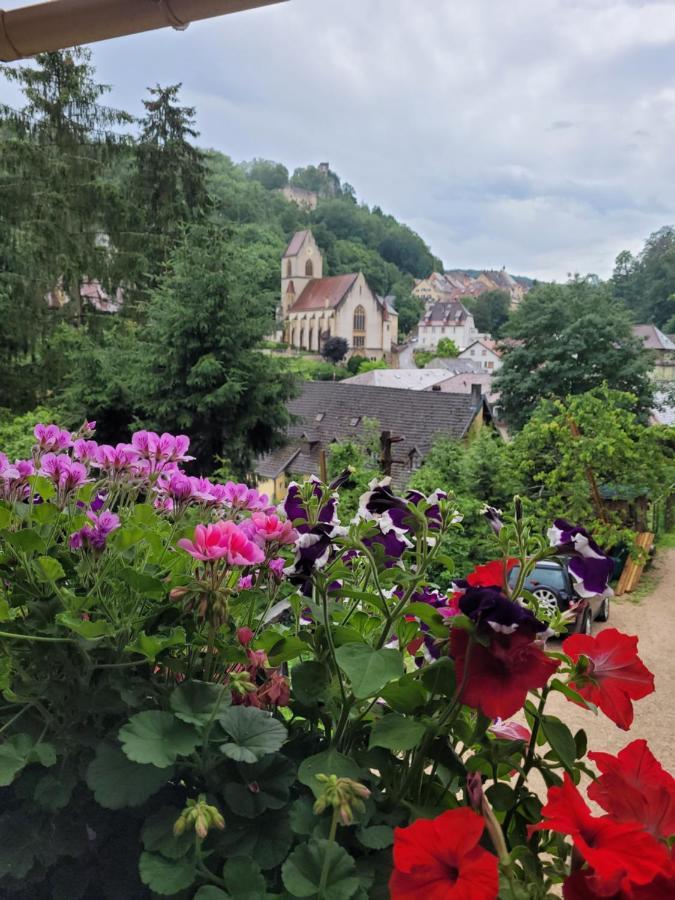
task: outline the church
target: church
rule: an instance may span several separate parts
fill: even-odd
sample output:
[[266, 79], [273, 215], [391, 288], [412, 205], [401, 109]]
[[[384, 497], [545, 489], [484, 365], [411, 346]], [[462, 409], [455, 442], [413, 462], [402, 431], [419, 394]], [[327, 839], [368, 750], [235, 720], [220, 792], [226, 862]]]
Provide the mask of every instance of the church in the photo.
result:
[[310, 230], [296, 232], [286, 249], [281, 262], [281, 295], [280, 318], [283, 330], [283, 340], [289, 347], [319, 353], [327, 339], [340, 336], [348, 341], [351, 355], [360, 355], [369, 359], [390, 359], [392, 348], [398, 340], [398, 316], [391, 297], [381, 298], [372, 291], [362, 273], [356, 273], [323, 277], [323, 256]]

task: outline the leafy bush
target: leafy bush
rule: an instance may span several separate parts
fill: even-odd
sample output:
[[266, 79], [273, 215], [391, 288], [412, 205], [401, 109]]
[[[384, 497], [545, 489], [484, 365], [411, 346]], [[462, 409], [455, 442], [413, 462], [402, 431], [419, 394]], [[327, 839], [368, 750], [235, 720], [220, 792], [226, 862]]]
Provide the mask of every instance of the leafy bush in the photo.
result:
[[[610, 815], [594, 819], [575, 785], [586, 771], [586, 737], [544, 710], [548, 694], [556, 691], [588, 710], [598, 708], [624, 730], [632, 723], [632, 702], [653, 691], [653, 678], [636, 655], [637, 640], [613, 630], [566, 638], [561, 652], [547, 650], [545, 636], [565, 629], [566, 615], [543, 610], [522, 586], [536, 560], [568, 551], [580, 594], [605, 589], [609, 562], [584, 531], [557, 520], [547, 544], [522, 518], [520, 502], [504, 521], [489, 509], [498, 559], [470, 573], [464, 587], [444, 596], [430, 579], [431, 568], [452, 566], [442, 551], [457, 527], [455, 509], [443, 494], [395, 496], [387, 482], [374, 482], [362, 497], [353, 523], [339, 524], [340, 476], [329, 487], [314, 480], [290, 487], [281, 511], [252, 488], [187, 476], [189, 439], [141, 431], [127, 444], [97, 445], [87, 425], [75, 436], [54, 426], [36, 426], [32, 458], [11, 463], [0, 455], [0, 684], [5, 702], [0, 710], [0, 895], [13, 898], [219, 898], [314, 897], [329, 900], [439, 896], [546, 898], [560, 881], [578, 896], [609, 895], [620, 883], [630, 897], [672, 894], [668, 820], [651, 814], [673, 795], [673, 780], [655, 763], [643, 741], [630, 744], [618, 757], [593, 754], [601, 773], [588, 792]], [[545, 807], [529, 783], [536, 769], [550, 790]], [[628, 790], [638, 797], [625, 824]], [[523, 711], [529, 726], [507, 720]], [[567, 870], [573, 844], [574, 872]]]

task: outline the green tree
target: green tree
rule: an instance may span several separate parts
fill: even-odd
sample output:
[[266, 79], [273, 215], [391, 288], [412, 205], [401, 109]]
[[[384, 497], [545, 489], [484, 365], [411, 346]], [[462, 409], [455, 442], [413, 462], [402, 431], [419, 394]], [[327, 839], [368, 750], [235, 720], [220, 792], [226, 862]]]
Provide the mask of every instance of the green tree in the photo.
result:
[[412, 294], [414, 280], [410, 275], [402, 277], [394, 284], [391, 290], [395, 299], [395, 305], [398, 315], [399, 335], [406, 336], [416, 328], [424, 312], [424, 302]]
[[151, 428], [191, 434], [199, 465], [205, 470], [213, 467], [219, 457], [229, 458], [238, 473], [245, 474], [256, 454], [267, 451], [281, 442], [289, 417], [285, 404], [293, 390], [294, 379], [276, 357], [265, 356], [256, 350], [257, 343], [270, 331], [273, 322], [265, 295], [268, 275], [260, 260], [272, 254], [278, 259], [278, 245], [252, 240], [248, 229], [224, 228], [212, 225], [193, 225], [170, 257], [168, 269], [150, 298], [147, 319], [140, 338], [134, 377], [135, 403]]
[[635, 257], [627, 251], [622, 252], [617, 258], [612, 280], [615, 293], [624, 303], [638, 323], [654, 323], [662, 328], [675, 314], [675, 227], [664, 227], [650, 235], [640, 253]]
[[164, 87], [158, 85], [148, 89], [149, 98], [144, 100], [145, 115], [140, 121], [140, 133], [135, 149], [135, 170], [131, 180], [134, 200], [139, 219], [139, 228], [144, 232], [147, 271], [150, 275], [150, 285], [160, 272], [169, 252], [179, 238], [184, 225], [200, 220], [207, 207], [205, 154], [192, 144], [198, 133], [194, 127], [195, 108], [179, 105], [180, 83]]
[[287, 186], [289, 182], [289, 174], [287, 169], [283, 164], [264, 159], [256, 158], [249, 162], [242, 164], [242, 168], [248, 178], [259, 183], [267, 190], [274, 190], [283, 188]]
[[644, 425], [635, 414], [636, 397], [629, 393], [613, 390], [604, 384], [583, 394], [569, 396], [563, 399], [541, 401], [531, 419], [513, 441], [512, 460], [515, 473], [531, 510], [544, 525], [559, 515], [583, 523], [607, 546], [615, 543], [622, 533], [622, 524], [594, 494], [593, 480], [599, 493], [605, 489], [636, 495], [647, 492], [653, 499], [670, 494], [675, 478], [672, 449], [667, 429]]
[[508, 321], [511, 302], [508, 292], [500, 290], [487, 291], [475, 298], [465, 301], [465, 305], [469, 308], [473, 315], [475, 324], [479, 332], [489, 334], [497, 338], [502, 327]]
[[523, 426], [541, 399], [583, 393], [606, 382], [611, 388], [630, 392], [636, 396], [636, 411], [645, 413], [649, 409], [653, 391], [648, 376], [650, 358], [632, 334], [630, 318], [614, 303], [609, 286], [577, 278], [564, 285], [541, 285], [529, 292], [511, 316], [506, 330], [508, 335], [519, 342], [507, 349], [502, 367], [495, 377], [495, 389], [500, 392], [503, 415], [510, 428], [518, 429]]
[[451, 338], [444, 337], [439, 340], [436, 349], [436, 356], [446, 358], [454, 358], [459, 356], [460, 350], [456, 343]]
[[349, 350], [349, 345], [347, 339], [337, 336], [333, 336], [324, 342], [321, 351], [321, 355], [329, 362], [335, 364], [341, 362], [345, 357]]

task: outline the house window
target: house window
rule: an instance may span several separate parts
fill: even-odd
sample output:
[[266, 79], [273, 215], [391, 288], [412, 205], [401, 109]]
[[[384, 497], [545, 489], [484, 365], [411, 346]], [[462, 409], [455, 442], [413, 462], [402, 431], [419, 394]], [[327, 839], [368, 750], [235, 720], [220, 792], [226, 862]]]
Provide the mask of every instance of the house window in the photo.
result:
[[313, 263], [311, 259], [306, 260], [305, 269], [305, 275], [310, 278], [313, 277]]
[[353, 324], [353, 328], [354, 332], [365, 332], [365, 310], [363, 306], [360, 305], [356, 307], [354, 313]]
[[290, 260], [287, 261], [286, 272], [286, 277], [290, 279], [292, 276], [292, 265]]
[[494, 367], [494, 362], [492, 361], [487, 361], [486, 363], [486, 367], [489, 369], [493, 369]]
[[356, 349], [365, 347], [365, 335], [353, 335], [353, 348]]

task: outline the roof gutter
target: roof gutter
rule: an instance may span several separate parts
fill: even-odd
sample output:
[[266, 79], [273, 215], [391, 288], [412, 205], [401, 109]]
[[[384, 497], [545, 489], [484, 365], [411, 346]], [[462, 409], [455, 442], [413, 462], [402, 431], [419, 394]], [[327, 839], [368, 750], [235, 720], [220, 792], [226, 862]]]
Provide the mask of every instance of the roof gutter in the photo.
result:
[[9, 11], [0, 10], [0, 61], [8, 62], [45, 52], [171, 26], [183, 30], [190, 22], [278, 3], [286, 0], [49, 0]]

